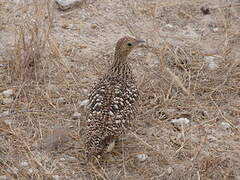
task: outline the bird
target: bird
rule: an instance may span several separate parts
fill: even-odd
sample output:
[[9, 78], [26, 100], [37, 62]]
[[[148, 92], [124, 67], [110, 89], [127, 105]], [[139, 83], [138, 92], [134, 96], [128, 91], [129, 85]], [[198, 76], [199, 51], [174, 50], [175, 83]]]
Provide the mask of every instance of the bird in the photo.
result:
[[128, 56], [134, 48], [135, 49], [140, 44], [145, 42], [144, 40], [140, 40], [134, 37], [129, 36], [125, 36], [118, 40], [116, 44], [115, 50], [114, 57], [112, 64], [105, 74], [96, 84], [91, 90], [88, 98], [89, 102], [87, 108], [87, 118], [86, 127], [85, 148], [87, 159], [95, 157], [100, 158], [105, 151], [107, 152], [111, 151], [114, 147], [115, 142], [119, 137], [127, 132], [132, 126], [133, 122], [136, 117], [138, 100], [139, 98], [139, 93], [129, 60]]

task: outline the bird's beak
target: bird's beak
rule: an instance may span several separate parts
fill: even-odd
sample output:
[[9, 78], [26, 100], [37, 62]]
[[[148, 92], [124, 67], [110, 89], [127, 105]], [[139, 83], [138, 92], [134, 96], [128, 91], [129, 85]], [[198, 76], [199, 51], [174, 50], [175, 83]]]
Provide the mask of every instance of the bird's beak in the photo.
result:
[[136, 40], [134, 44], [135, 46], [142, 43], [146, 43], [145, 42], [144, 40]]

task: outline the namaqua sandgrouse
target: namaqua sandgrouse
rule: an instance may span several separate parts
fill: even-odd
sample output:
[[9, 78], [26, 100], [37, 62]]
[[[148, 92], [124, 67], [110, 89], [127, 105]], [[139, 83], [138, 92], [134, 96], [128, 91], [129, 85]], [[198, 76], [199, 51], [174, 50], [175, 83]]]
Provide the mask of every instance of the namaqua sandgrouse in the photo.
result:
[[85, 143], [86, 153], [88, 159], [92, 157], [98, 157], [113, 144], [118, 137], [126, 132], [131, 126], [132, 121], [134, 120], [137, 108], [136, 107], [137, 100], [139, 95], [132, 72], [131, 65], [130, 67], [128, 56], [133, 49], [139, 44], [145, 42], [142, 40], [138, 40], [129, 36], [121, 38], [116, 45], [114, 59], [113, 63], [111, 67], [105, 75], [95, 86], [91, 91], [89, 97], [88, 111], [86, 136]]

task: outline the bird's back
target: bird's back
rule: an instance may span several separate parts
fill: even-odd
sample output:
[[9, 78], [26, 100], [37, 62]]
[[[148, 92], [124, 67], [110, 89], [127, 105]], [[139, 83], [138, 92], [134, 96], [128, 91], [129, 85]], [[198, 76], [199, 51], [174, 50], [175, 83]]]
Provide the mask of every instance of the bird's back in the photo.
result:
[[87, 125], [86, 149], [90, 155], [96, 155], [101, 154], [104, 149], [113, 141], [113, 139], [118, 137], [131, 127], [131, 122], [134, 118], [136, 113], [136, 103], [139, 94], [137, 88], [133, 79], [126, 80], [119, 77], [108, 75], [101, 80], [92, 90], [89, 96], [88, 116]]
[[118, 40], [117, 44], [115, 49], [114, 60], [111, 67], [105, 76], [93, 89], [90, 94], [89, 99], [88, 114], [85, 146], [88, 158], [100, 155], [111, 143], [128, 129], [130, 128], [133, 120], [134, 120], [136, 112], [136, 105], [139, 94], [132, 74], [132, 70], [127, 58], [130, 52], [140, 43], [145, 42], [131, 37], [127, 36]]

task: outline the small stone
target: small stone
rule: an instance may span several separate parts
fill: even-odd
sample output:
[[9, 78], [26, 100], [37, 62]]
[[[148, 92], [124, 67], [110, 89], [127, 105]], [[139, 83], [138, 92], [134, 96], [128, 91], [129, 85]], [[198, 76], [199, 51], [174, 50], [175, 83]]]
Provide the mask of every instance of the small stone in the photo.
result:
[[4, 112], [0, 113], [0, 117], [3, 116], [5, 116], [9, 114], [9, 111], [2, 111]]
[[86, 89], [82, 89], [82, 91], [84, 94], [88, 94], [88, 90]]
[[206, 56], [205, 59], [208, 64], [208, 69], [210, 70], [214, 70], [218, 68], [218, 66], [215, 61], [215, 57], [211, 56]]
[[207, 7], [202, 6], [200, 9], [202, 11], [203, 15], [209, 15], [210, 13], [210, 9]]
[[59, 9], [64, 11], [74, 7], [75, 6], [76, 6], [82, 2], [82, 0], [55, 0], [56, 4], [57, 4]]
[[64, 24], [63, 23], [62, 28], [66, 29], [70, 26], [68, 24]]
[[13, 102], [13, 99], [11, 98], [4, 98], [3, 100], [3, 104], [9, 104]]
[[230, 124], [226, 122], [222, 122], [221, 125], [224, 129], [228, 129], [232, 127], [231, 126]]
[[31, 167], [29, 170], [28, 168], [28, 173], [31, 174], [33, 173], [33, 169]]
[[214, 32], [218, 32], [219, 29], [216, 27], [211, 30]]
[[64, 97], [60, 97], [54, 100], [56, 103], [61, 103], [59, 104], [66, 103], [66, 101]]
[[148, 155], [144, 154], [138, 154], [137, 157], [140, 162], [141, 162], [145, 161], [148, 157]]
[[29, 165], [27, 161], [24, 161], [19, 164], [23, 167], [25, 167]]
[[170, 24], [166, 24], [166, 27], [173, 28], [173, 25]]
[[87, 98], [86, 100], [84, 100], [79, 103], [81, 107], [82, 106], [87, 106], [87, 105], [89, 101]]
[[78, 161], [78, 159], [74, 157], [70, 156], [69, 156], [65, 159], [72, 161]]
[[62, 161], [66, 161], [66, 159], [65, 158], [61, 158], [58, 160]]
[[52, 175], [53, 179], [57, 180], [61, 179], [61, 176], [57, 175], [53, 175], [53, 177]]
[[8, 98], [12, 96], [14, 93], [13, 89], [10, 89], [6, 90], [2, 92], [3, 96]]
[[190, 120], [186, 118], [180, 118], [178, 119], [173, 119], [172, 118], [171, 123], [178, 125], [186, 125], [190, 123]]
[[209, 62], [208, 67], [210, 70], [214, 70], [218, 68], [218, 65], [213, 61], [211, 62]]
[[4, 124], [11, 125], [13, 121], [11, 120], [13, 119], [8, 119], [3, 121], [6, 123]]
[[91, 24], [91, 28], [94, 29], [96, 29], [98, 27], [96, 23], [92, 23], [94, 24]]
[[58, 89], [56, 85], [52, 84], [48, 84], [47, 89], [50, 91], [54, 92], [58, 92]]
[[167, 172], [168, 174], [172, 174], [173, 172], [173, 168], [172, 167], [168, 167]]
[[79, 119], [81, 117], [81, 113], [77, 112], [74, 112], [73, 116], [72, 114], [73, 119]]

